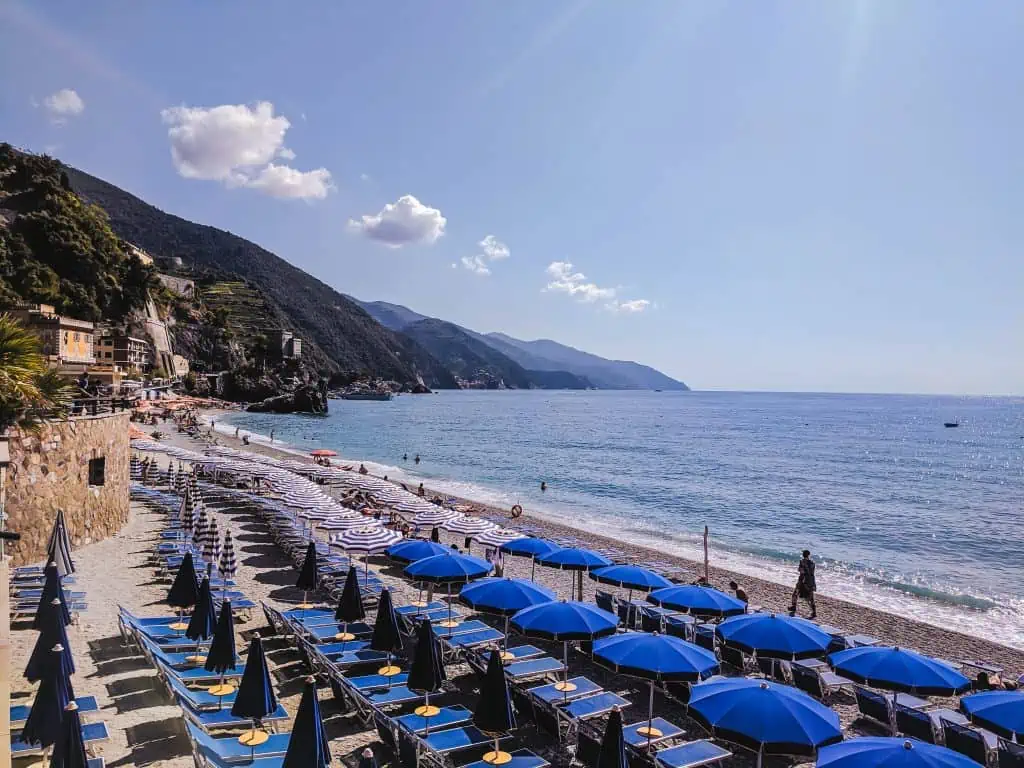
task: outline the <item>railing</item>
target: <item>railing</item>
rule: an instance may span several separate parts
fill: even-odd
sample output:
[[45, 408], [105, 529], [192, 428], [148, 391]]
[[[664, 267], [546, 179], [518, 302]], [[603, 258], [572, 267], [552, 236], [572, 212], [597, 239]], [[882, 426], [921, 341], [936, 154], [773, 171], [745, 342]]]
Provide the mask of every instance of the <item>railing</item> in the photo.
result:
[[92, 416], [130, 410], [138, 404], [138, 398], [116, 397], [81, 397], [72, 399], [70, 415], [75, 416], [87, 415]]

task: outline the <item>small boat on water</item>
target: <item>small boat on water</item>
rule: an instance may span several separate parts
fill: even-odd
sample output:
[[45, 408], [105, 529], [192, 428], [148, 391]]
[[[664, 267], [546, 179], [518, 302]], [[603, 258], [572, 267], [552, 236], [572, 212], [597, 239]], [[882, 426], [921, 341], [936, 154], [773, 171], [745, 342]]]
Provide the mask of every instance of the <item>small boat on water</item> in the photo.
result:
[[956, 421], [944, 422], [944, 427], [949, 428], [954, 428], [959, 427], [959, 420], [954, 420]]
[[342, 393], [340, 397], [345, 400], [376, 401], [390, 401], [393, 396], [391, 392], [384, 391], [380, 392], [360, 391], [362, 392], [354, 392]]

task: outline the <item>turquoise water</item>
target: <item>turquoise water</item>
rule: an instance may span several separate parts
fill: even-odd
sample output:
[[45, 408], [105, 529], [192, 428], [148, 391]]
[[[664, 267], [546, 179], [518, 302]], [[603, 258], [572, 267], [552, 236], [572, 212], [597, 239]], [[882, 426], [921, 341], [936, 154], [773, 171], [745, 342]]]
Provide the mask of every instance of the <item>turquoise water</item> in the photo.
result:
[[[785, 583], [791, 582], [798, 551], [809, 547], [819, 561], [819, 585], [823, 592], [1024, 647], [1024, 529], [1021, 510], [1024, 486], [1024, 399], [1007, 398], [743, 393], [469, 391], [401, 397], [387, 403], [332, 401], [328, 418], [234, 414], [219, 428], [270, 434], [299, 451], [330, 446], [346, 457], [372, 462], [380, 473], [503, 506], [518, 504], [573, 525], [698, 558], [703, 525], [710, 526], [715, 563]], [[947, 430], [942, 423], [956, 418], [962, 426]]]

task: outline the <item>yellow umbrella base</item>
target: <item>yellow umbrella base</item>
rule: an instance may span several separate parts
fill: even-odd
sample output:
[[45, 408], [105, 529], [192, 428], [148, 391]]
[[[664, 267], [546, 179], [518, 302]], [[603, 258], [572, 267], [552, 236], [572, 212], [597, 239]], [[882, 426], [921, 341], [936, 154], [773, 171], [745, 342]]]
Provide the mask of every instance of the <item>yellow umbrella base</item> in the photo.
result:
[[351, 633], [347, 632], [338, 632], [334, 637], [335, 640], [342, 641], [350, 641], [355, 639], [355, 635]]
[[297, 605], [296, 608], [303, 610], [308, 610], [314, 608], [314, 604], [306, 603], [305, 602]]
[[660, 729], [653, 727], [643, 726], [638, 728], [637, 729], [637, 733], [642, 736], [652, 738], [662, 737], [663, 733]]
[[188, 623], [180, 622], [175, 622], [167, 626], [170, 629], [176, 631], [185, 631], [188, 627]]
[[416, 600], [409, 603], [409, 605], [416, 607], [423, 608], [430, 604], [426, 601], [422, 600]]
[[385, 666], [378, 669], [378, 674], [384, 676], [388, 677], [398, 675], [401, 671], [400, 667], [393, 665]]
[[438, 623], [438, 626], [445, 628], [453, 628], [459, 626], [461, 622], [453, 619], [451, 620], [444, 620]]
[[426, 718], [435, 716], [440, 713], [440, 708], [433, 705], [421, 705], [414, 710], [414, 714]]
[[244, 746], [253, 747], [261, 745], [268, 741], [269, 735], [264, 731], [255, 729], [244, 732], [238, 739], [239, 743]]
[[563, 681], [555, 684], [554, 689], [561, 692], [569, 692], [574, 691], [578, 688], [574, 683]]
[[197, 664], [202, 664], [206, 662], [207, 658], [205, 655], [194, 655], [186, 657], [186, 661]]
[[491, 765], [503, 765], [511, 762], [512, 756], [510, 753], [502, 751], [492, 751], [484, 754], [482, 758], [483, 761]]
[[219, 684], [213, 686], [208, 689], [208, 693], [215, 696], [221, 697], [229, 695], [235, 692], [235, 686], [228, 684]]
[[502, 661], [507, 662], [511, 661], [515, 659], [515, 655], [507, 651], [500, 652], [500, 657]]

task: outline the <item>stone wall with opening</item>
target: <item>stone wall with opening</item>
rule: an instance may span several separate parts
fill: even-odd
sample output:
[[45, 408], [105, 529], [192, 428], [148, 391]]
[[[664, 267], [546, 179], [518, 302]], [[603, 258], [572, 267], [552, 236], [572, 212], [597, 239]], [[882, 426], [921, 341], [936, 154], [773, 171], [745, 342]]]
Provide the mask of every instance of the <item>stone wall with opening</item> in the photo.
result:
[[119, 531], [129, 517], [129, 412], [78, 418], [43, 425], [36, 433], [23, 433], [13, 429], [10, 438], [10, 465], [7, 472], [6, 495], [7, 528], [21, 534], [22, 540], [10, 548], [15, 565], [38, 562], [44, 558], [49, 534], [58, 509], [63, 508], [73, 548], [109, 537]]

